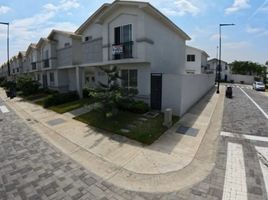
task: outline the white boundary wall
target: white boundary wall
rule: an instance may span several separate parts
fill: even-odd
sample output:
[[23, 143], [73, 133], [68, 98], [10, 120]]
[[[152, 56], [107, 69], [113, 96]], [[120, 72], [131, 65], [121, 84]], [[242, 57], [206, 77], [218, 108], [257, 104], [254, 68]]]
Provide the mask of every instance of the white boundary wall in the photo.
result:
[[229, 78], [229, 80], [232, 80], [236, 83], [240, 83], [240, 81], [244, 81], [245, 84], [251, 84], [249, 85], [253, 84], [254, 80], [254, 76], [245, 75], [231, 74]]
[[172, 108], [174, 114], [180, 116], [184, 114], [202, 97], [214, 86], [215, 82], [215, 74], [203, 74], [185, 75], [163, 74], [162, 93], [162, 109], [164, 110], [167, 108]]

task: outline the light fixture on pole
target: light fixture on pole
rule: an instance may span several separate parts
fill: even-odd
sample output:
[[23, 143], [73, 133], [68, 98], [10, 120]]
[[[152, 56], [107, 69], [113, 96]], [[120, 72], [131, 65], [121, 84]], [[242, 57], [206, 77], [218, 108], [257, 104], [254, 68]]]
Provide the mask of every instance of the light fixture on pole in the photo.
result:
[[221, 27], [224, 26], [233, 26], [236, 24], [219, 24], [219, 64], [217, 68], [217, 73], [218, 71], [217, 75], [218, 83], [217, 90], [217, 94], [221, 93], [219, 91], [220, 84], [220, 80], [221, 76], [220, 78], [221, 72], [220, 74], [221, 70]]
[[10, 76], [10, 68], [9, 53], [9, 23], [7, 22], [0, 22], [0, 24], [5, 25], [7, 25], [7, 60], [8, 72], [8, 76]]

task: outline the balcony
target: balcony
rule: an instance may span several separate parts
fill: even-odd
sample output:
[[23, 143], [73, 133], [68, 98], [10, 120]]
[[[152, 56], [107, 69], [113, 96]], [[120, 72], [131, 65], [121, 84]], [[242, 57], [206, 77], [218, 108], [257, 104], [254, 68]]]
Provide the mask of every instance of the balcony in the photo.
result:
[[119, 44], [113, 44], [112, 46], [112, 50], [113, 60], [118, 60], [122, 59], [133, 58], [133, 41], [129, 41], [131, 42], [127, 42]]
[[32, 68], [32, 70], [36, 70], [37, 68], [37, 63], [36, 62], [32, 62], [31, 64]]
[[49, 63], [49, 59], [44, 59], [43, 62], [43, 68], [49, 68], [50, 67]]

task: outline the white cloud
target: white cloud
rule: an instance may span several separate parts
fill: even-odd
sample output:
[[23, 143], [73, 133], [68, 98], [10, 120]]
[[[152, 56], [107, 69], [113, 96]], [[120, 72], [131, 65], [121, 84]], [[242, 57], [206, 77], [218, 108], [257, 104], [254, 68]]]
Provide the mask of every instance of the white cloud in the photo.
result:
[[[215, 34], [214, 34], [210, 36], [210, 40], [215, 41], [219, 40], [219, 34], [217, 33]], [[227, 39], [228, 37], [224, 35], [221, 35], [222, 40], [223, 39]]]
[[[57, 4], [47, 4], [43, 6], [41, 10], [34, 15], [30, 17], [15, 20], [10, 23], [10, 36], [11, 40], [10, 47], [10, 55], [15, 55], [18, 51], [22, 50], [26, 50], [26, 49], [30, 43], [36, 43], [41, 37], [45, 37], [49, 34], [52, 29], [57, 29], [69, 31], [75, 31], [77, 27], [73, 24], [65, 21], [58, 21], [52, 20], [59, 14], [67, 14], [71, 10], [80, 6], [78, 0], [62, 0]], [[6, 29], [0, 29], [0, 39], [4, 40], [6, 37]], [[5, 61], [5, 57], [1, 57], [2, 61]], [[2, 46], [1, 51], [4, 50]]]
[[248, 48], [252, 45], [248, 42], [246, 41], [242, 41], [238, 42], [233, 42], [223, 43], [223, 47], [230, 49], [243, 49]]
[[200, 8], [198, 7], [196, 2], [193, 1], [195, 0], [149, 0], [149, 1], [152, 5], [156, 5], [163, 13], [169, 16], [183, 16], [188, 14], [192, 15], [196, 15], [200, 12]]
[[5, 14], [11, 10], [11, 8], [6, 6], [0, 6], [0, 14]]
[[267, 12], [268, 10], [268, 0], [265, 0], [261, 6], [257, 9], [255, 11], [249, 18], [249, 20], [257, 15], [258, 13], [263, 12]]
[[253, 34], [262, 32], [264, 30], [261, 28], [253, 27], [248, 25], [246, 28], [246, 32], [248, 33], [252, 33]]
[[226, 9], [225, 10], [225, 14], [231, 14], [238, 11], [249, 8], [251, 7], [249, 3], [249, 0], [234, 0], [234, 2], [232, 6]]

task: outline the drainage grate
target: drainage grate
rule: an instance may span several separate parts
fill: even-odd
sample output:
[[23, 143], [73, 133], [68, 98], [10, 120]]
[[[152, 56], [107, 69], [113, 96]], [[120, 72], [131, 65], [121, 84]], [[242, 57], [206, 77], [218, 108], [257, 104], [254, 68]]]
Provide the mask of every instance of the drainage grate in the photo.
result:
[[195, 137], [196, 137], [199, 131], [198, 129], [188, 127], [182, 126], [178, 127], [178, 128], [176, 132], [177, 133], [190, 136]]
[[67, 122], [63, 119], [60, 118], [52, 120], [46, 122], [47, 124], [51, 126], [54, 126]]

